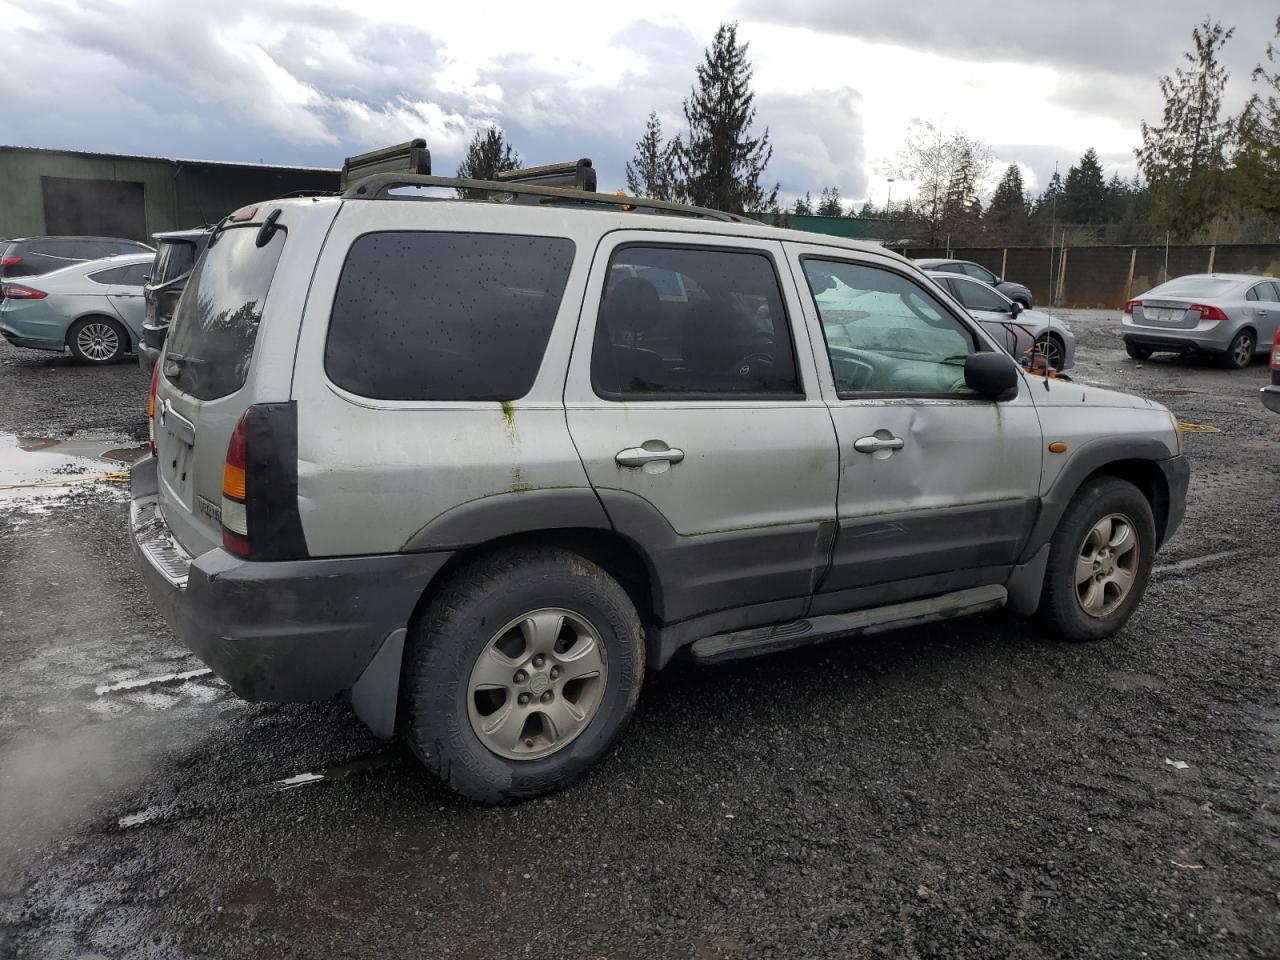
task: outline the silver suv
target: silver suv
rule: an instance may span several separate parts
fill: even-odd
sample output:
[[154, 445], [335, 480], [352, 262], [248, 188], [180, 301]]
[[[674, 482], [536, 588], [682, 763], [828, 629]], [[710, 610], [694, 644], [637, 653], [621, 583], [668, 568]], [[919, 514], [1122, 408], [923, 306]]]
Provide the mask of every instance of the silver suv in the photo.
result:
[[[879, 246], [771, 228], [713, 211], [553, 187], [382, 173], [355, 183], [340, 196], [273, 201], [239, 211], [220, 226], [185, 290], [151, 390], [155, 454], [134, 467], [131, 524], [140, 567], [154, 600], [185, 643], [245, 699], [302, 702], [348, 693], [357, 715], [381, 737], [402, 733], [425, 764], [460, 792], [485, 803], [524, 799], [564, 786], [600, 758], [628, 724], [645, 674], [681, 655], [708, 664], [1009, 606], [1077, 641], [1115, 634], [1139, 604], [1157, 551], [1181, 522], [1189, 473], [1175, 420], [1163, 406], [1138, 397], [1025, 374], [976, 321], [909, 262]], [[821, 295], [838, 286], [864, 293], [858, 310]], [[507, 197], [509, 202], [453, 199], [455, 188]]]

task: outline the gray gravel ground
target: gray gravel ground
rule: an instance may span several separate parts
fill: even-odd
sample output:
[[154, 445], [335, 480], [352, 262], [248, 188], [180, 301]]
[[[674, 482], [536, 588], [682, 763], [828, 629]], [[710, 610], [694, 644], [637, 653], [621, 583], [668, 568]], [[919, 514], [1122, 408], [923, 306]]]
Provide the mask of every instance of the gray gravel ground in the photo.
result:
[[[480, 809], [445, 792], [401, 748], [374, 741], [341, 702], [283, 707], [240, 703], [210, 677], [97, 695], [96, 685], [199, 668], [152, 611], [128, 558], [123, 493], [95, 484], [62, 499], [0, 504], [0, 957], [507, 957], [577, 958], [880, 957], [1274, 957], [1280, 955], [1280, 695], [1277, 690], [1280, 421], [1257, 403], [1265, 367], [1235, 373], [1177, 359], [1132, 363], [1120, 348], [1116, 314], [1070, 313], [1079, 342], [1079, 379], [1144, 393], [1221, 432], [1187, 435], [1194, 470], [1186, 524], [1164, 552], [1144, 605], [1119, 638], [1087, 646], [1058, 643], [1036, 624], [997, 615], [711, 669], [677, 666], [647, 683], [634, 723], [614, 754], [575, 789], [511, 809]], [[134, 366], [95, 370], [0, 345], [0, 433], [144, 437], [145, 382]], [[305, 772], [325, 778], [285, 790], [272, 784]]]

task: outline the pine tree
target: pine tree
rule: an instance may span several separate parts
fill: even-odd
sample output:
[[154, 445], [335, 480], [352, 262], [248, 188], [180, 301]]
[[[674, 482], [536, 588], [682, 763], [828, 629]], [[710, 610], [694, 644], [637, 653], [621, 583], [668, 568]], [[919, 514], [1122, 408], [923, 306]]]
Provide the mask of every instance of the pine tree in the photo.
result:
[[823, 189], [819, 202], [816, 208], [816, 216], [837, 217], [842, 216], [844, 212], [843, 205], [838, 188], [833, 186]]
[[[520, 168], [521, 162], [518, 154], [506, 139], [502, 128], [495, 125], [477, 130], [457, 171], [458, 178], [491, 180], [498, 173]], [[457, 194], [464, 199], [486, 199], [488, 192], [459, 189]]]
[[1280, 219], [1280, 72], [1277, 68], [1280, 52], [1276, 42], [1280, 39], [1280, 18], [1276, 20], [1276, 36], [1267, 46], [1265, 52], [1267, 66], [1259, 64], [1252, 73], [1253, 82], [1262, 90], [1253, 94], [1234, 124], [1234, 136], [1236, 148], [1228, 178], [1228, 190], [1237, 204], [1247, 210], [1255, 211], [1272, 220]]
[[902, 155], [902, 173], [916, 182], [915, 217], [928, 227], [928, 245], [936, 245], [945, 229], [968, 220], [973, 216], [977, 203], [977, 190], [990, 162], [990, 150], [987, 145], [958, 131], [950, 134], [928, 121], [911, 130]]
[[984, 219], [994, 239], [1002, 243], [1018, 243], [1025, 240], [1028, 222], [1028, 213], [1025, 187], [1020, 167], [1016, 164], [1009, 164], [993, 194]]
[[793, 206], [791, 213], [796, 216], [813, 216], [813, 202], [810, 194], [807, 190], [803, 198], [797, 198]]
[[1077, 164], [1069, 168], [1063, 189], [1060, 217], [1065, 222], [1073, 224], [1100, 224], [1106, 220], [1106, 184], [1096, 151], [1090, 146]]
[[1161, 125], [1154, 126], [1141, 122], [1142, 147], [1134, 151], [1153, 196], [1158, 224], [1179, 236], [1186, 236], [1210, 222], [1221, 204], [1226, 152], [1231, 136], [1231, 123], [1220, 119], [1222, 93], [1229, 75], [1219, 62], [1219, 52], [1235, 31], [1207, 19], [1192, 30], [1193, 50], [1183, 54], [1189, 66], [1175, 69], [1174, 75], [1160, 77], [1160, 87], [1165, 100]]
[[634, 159], [625, 164], [625, 179], [627, 191], [633, 195], [662, 200], [674, 200], [676, 175], [674, 144], [664, 141], [661, 124], [655, 111], [650, 111], [644, 134], [636, 144]]
[[736, 213], [765, 210], [776, 204], [778, 186], [765, 190], [760, 182], [772, 154], [768, 129], [755, 138], [751, 131], [756, 115], [750, 83], [753, 70], [747, 56], [749, 45], [737, 41], [737, 22], [722, 23], [696, 71], [696, 84], [682, 105], [688, 132], [678, 146], [677, 159], [683, 194], [693, 204]]
[[858, 212], [857, 216], [862, 219], [872, 219], [877, 217], [877, 211], [872, 202], [868, 197]]

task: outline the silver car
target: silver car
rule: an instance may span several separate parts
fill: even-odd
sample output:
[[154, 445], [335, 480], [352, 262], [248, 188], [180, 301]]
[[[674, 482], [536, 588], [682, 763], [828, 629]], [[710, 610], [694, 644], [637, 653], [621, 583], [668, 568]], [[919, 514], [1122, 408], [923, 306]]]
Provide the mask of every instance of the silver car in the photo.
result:
[[1237, 369], [1247, 367], [1258, 353], [1266, 353], [1280, 326], [1280, 286], [1273, 280], [1252, 275], [1214, 273], [1189, 275], [1169, 280], [1125, 304], [1121, 333], [1128, 353], [1134, 359], [1146, 359], [1155, 352], [1202, 353], [1218, 357], [1226, 366]]
[[[610, 751], [634, 710], [645, 676], [681, 655], [706, 665], [1007, 606], [1076, 641], [1114, 635], [1137, 609], [1158, 551], [1182, 519], [1189, 472], [1175, 418], [1158, 403], [1112, 390], [1030, 378], [963, 307], [905, 259], [874, 244], [764, 226], [711, 210], [574, 189], [422, 176], [409, 144], [410, 173], [381, 172], [352, 183], [341, 196], [268, 201], [239, 211], [217, 227], [183, 294], [151, 388], [155, 454], [134, 466], [130, 521], [141, 576], [174, 632], [239, 694], [258, 701], [323, 700], [348, 691], [355, 713], [379, 736], [403, 735], [421, 760], [456, 789], [487, 804], [529, 798], [565, 785]], [[400, 191], [421, 187], [513, 196], [514, 202], [411, 198]]]
[[1020, 301], [1013, 300], [983, 282], [963, 275], [926, 270], [935, 281], [960, 301], [1013, 356], [1021, 361], [1032, 356], [1043, 356], [1046, 363], [1055, 371], [1065, 371], [1074, 365], [1075, 337], [1061, 320], [1041, 311], [1024, 309]]

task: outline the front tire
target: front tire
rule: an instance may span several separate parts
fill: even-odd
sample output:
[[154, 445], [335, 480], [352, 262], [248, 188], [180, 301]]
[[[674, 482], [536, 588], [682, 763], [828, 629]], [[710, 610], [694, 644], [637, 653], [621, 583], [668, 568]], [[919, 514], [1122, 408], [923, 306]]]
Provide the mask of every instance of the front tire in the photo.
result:
[[1045, 606], [1055, 627], [1065, 639], [1076, 641], [1095, 640], [1113, 635], [1123, 627], [1143, 597], [1157, 551], [1153, 513], [1145, 496], [1133, 484], [1115, 477], [1100, 477], [1086, 482], [1069, 505], [1051, 542], [1044, 592]]
[[67, 344], [72, 354], [79, 362], [94, 365], [104, 365], [118, 362], [127, 350], [129, 339], [122, 326], [108, 317], [85, 317], [75, 322], [68, 331]]
[[631, 719], [645, 670], [643, 634], [635, 606], [620, 585], [597, 565], [571, 552], [530, 546], [490, 555], [463, 567], [435, 597], [415, 627], [405, 663], [404, 693], [408, 709], [407, 739], [418, 758], [452, 788], [478, 802], [494, 804], [527, 799], [561, 789], [575, 780], [606, 753]]
[[1256, 336], [1251, 330], [1245, 329], [1236, 334], [1222, 359], [1223, 364], [1231, 369], [1243, 369], [1249, 366], [1252, 362], [1256, 348]]

